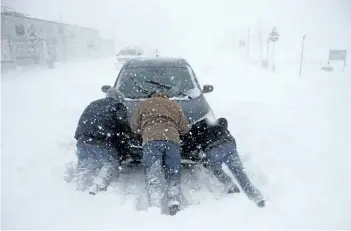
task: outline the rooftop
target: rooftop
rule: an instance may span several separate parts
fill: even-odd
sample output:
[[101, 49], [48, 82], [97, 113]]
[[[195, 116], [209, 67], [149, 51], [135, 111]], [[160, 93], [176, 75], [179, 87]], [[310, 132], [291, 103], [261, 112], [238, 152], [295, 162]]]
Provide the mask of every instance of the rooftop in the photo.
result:
[[17, 12], [12, 8], [7, 7], [3, 6], [1, 6], [1, 15], [5, 15], [15, 17], [21, 18], [34, 20], [39, 21], [48, 22], [57, 24], [69, 26], [73, 27], [77, 27], [90, 30], [94, 30], [96, 29], [81, 26], [75, 25], [70, 24], [57, 21], [54, 21], [42, 19], [31, 17], [25, 14]]

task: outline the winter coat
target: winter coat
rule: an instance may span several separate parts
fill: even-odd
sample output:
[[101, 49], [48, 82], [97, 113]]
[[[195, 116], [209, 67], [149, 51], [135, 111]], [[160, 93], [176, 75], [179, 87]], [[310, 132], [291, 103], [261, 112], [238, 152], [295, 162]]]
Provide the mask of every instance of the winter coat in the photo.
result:
[[184, 142], [182, 146], [183, 152], [190, 152], [199, 149], [203, 151], [214, 146], [227, 142], [235, 142], [234, 136], [232, 136], [227, 128], [227, 123], [225, 118], [221, 118], [214, 124], [209, 124], [205, 119], [200, 121], [193, 125], [188, 135], [182, 137], [183, 142]]
[[143, 140], [143, 144], [153, 140], [167, 140], [175, 142], [180, 144], [179, 134], [186, 134], [189, 130], [188, 121], [181, 107], [176, 103], [161, 95], [159, 96], [153, 97], [141, 102], [139, 106], [134, 113], [131, 118], [131, 128], [134, 133], [141, 134]]
[[77, 128], [75, 134], [75, 139], [79, 139], [85, 142], [93, 144], [103, 144], [111, 146], [115, 146], [119, 147], [124, 145], [129, 134], [131, 133], [127, 117], [127, 109], [123, 104], [116, 100], [112, 98], [104, 98], [92, 102], [88, 105], [82, 114], [79, 120]]

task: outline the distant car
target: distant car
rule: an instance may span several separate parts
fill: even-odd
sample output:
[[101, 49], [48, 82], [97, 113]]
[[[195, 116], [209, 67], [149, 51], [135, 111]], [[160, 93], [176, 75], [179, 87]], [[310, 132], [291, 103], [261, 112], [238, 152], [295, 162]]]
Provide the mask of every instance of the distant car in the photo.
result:
[[[209, 121], [215, 121], [215, 117], [211, 108], [203, 94], [208, 93], [213, 91], [213, 85], [205, 85], [201, 87], [197, 79], [193, 70], [189, 64], [185, 59], [171, 58], [157, 58], [139, 58], [128, 61], [124, 64], [119, 73], [113, 87], [118, 89], [124, 96], [124, 103], [128, 110], [129, 119], [141, 100], [142, 101], [149, 97], [149, 94], [157, 89], [161, 89], [168, 93], [170, 99], [175, 101], [181, 105], [189, 122], [193, 124], [201, 120], [206, 119]], [[142, 157], [141, 137], [131, 140], [130, 154], [133, 160], [137, 161], [141, 161]], [[183, 153], [183, 159], [198, 162], [200, 161], [197, 154]], [[105, 85], [100, 89], [106, 93], [112, 86]]]
[[334, 70], [334, 68], [329, 65], [325, 65], [327, 66], [324, 66], [320, 69], [323, 71], [325, 71], [330, 72]]
[[115, 61], [116, 65], [119, 65], [125, 63], [125, 62], [130, 60], [134, 58], [142, 56], [144, 53], [142, 49], [135, 47], [127, 47], [129, 48], [125, 48], [119, 51], [116, 55]]

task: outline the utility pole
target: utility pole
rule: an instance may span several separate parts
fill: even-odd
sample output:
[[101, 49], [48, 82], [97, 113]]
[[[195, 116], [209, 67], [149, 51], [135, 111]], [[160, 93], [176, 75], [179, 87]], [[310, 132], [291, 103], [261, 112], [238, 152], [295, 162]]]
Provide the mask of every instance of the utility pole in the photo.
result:
[[302, 39], [302, 48], [301, 53], [300, 68], [299, 75], [301, 78], [302, 70], [303, 57], [304, 51], [304, 43], [306, 36], [305, 34]]
[[250, 60], [250, 56], [249, 58], [250, 54], [250, 28], [248, 28], [247, 41], [247, 60], [249, 63]]
[[272, 47], [272, 71], [275, 71], [274, 56], [274, 48], [275, 42], [279, 39], [279, 35], [276, 31], [276, 27], [273, 27], [272, 31], [269, 35], [270, 42], [271, 40], [273, 44]]
[[267, 44], [266, 51], [266, 55], [267, 69], [269, 66], [269, 52], [270, 40], [271, 39], [267, 38], [267, 43], [266, 41]]
[[274, 57], [274, 47], [275, 43], [273, 41], [272, 48], [272, 71], [275, 71]]
[[258, 30], [259, 46], [259, 50], [260, 48], [259, 53], [260, 65], [262, 62], [262, 40], [261, 27], [261, 23], [259, 20], [258, 25]]

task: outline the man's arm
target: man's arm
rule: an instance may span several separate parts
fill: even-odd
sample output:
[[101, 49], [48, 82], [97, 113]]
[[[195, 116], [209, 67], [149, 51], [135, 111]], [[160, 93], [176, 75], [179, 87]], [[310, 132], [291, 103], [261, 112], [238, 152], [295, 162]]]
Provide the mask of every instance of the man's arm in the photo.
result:
[[186, 117], [182, 109], [179, 106], [179, 125], [178, 123], [179, 128], [177, 129], [179, 129], [179, 133], [182, 135], [183, 135], [189, 132], [190, 130], [190, 126]]
[[118, 103], [116, 107], [117, 111], [116, 116], [117, 114], [117, 119], [122, 120], [128, 120], [127, 111], [127, 109], [125, 105], [121, 103]]
[[140, 105], [134, 112], [132, 116], [131, 117], [130, 125], [132, 132], [137, 134], [141, 134], [141, 130], [140, 132], [141, 126], [141, 122]]

